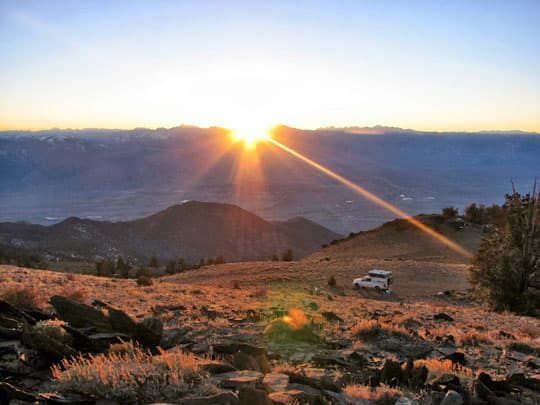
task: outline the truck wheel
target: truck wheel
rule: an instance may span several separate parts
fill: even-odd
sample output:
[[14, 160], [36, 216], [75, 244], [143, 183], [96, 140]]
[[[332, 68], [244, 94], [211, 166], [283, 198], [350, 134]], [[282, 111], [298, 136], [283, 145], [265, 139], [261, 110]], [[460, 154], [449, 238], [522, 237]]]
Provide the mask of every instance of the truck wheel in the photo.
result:
[[354, 284], [353, 287], [354, 290], [359, 290], [360, 288], [358, 284]]

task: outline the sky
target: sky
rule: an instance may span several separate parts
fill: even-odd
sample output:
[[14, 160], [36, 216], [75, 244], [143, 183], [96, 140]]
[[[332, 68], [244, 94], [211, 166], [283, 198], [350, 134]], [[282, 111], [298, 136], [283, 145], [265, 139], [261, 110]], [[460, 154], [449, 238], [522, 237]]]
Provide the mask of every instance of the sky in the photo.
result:
[[540, 0], [446, 1], [224, 1], [62, 1], [0, 0], [0, 129], [173, 127], [182, 124], [236, 128], [262, 128], [280, 123], [300, 128], [388, 125], [421, 130], [517, 130], [540, 131]]

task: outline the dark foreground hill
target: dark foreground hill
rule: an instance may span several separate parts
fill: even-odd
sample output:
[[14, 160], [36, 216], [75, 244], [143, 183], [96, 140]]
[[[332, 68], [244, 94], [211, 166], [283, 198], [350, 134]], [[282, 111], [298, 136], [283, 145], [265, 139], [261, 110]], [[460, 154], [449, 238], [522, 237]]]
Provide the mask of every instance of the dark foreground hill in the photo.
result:
[[267, 259], [288, 249], [292, 249], [295, 257], [302, 257], [320, 248], [321, 244], [327, 243], [340, 235], [302, 217], [282, 222], [269, 222], [235, 205], [192, 201], [179, 205], [175, 205], [157, 213], [134, 221], [120, 222], [97, 221], [72, 217], [52, 226], [44, 226], [25, 223], [0, 223], [0, 244], [36, 253], [63, 257], [95, 260], [102, 258], [120, 256], [144, 259], [154, 255], [161, 259], [171, 259], [181, 257], [190, 262], [197, 262], [202, 258], [213, 258], [221, 256], [228, 261]]
[[[335, 242], [311, 256], [312, 258], [325, 257], [332, 259], [342, 259], [367, 258], [391, 260], [405, 260], [468, 263], [468, 259], [452, 250], [403, 219], [396, 219], [372, 230], [351, 234], [348, 238]], [[417, 219], [474, 254], [477, 250], [482, 239], [483, 227], [475, 224], [452, 220], [445, 220], [442, 216], [434, 214], [432, 215], [418, 215]]]

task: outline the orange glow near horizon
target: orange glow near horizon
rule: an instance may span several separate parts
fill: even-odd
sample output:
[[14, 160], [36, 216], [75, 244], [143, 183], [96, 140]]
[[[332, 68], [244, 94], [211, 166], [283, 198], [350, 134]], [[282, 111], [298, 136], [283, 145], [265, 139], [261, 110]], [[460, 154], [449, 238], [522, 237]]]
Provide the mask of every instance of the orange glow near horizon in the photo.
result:
[[457, 253], [467, 258], [471, 258], [473, 254], [461, 246], [408, 214], [399, 208], [384, 200], [366, 189], [355, 183], [336, 173], [330, 169], [318, 163], [298, 152], [284, 145], [269, 136], [266, 140], [286, 152], [299, 159], [328, 176], [338, 181], [347, 187], [370, 201], [403, 219], [407, 221], [436, 240], [445, 245]]
[[243, 142], [244, 148], [247, 150], [254, 150], [259, 142], [268, 140], [270, 137], [270, 126], [252, 125], [248, 125], [237, 128], [231, 130], [231, 137], [234, 142]]

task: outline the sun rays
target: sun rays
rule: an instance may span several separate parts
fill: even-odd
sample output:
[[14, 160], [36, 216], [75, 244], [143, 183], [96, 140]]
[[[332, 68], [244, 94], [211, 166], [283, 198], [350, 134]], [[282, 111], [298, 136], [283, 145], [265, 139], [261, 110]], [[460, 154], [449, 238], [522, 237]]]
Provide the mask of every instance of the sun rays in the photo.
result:
[[228, 178], [232, 184], [232, 199], [247, 208], [258, 210], [259, 198], [267, 192], [268, 183], [263, 169], [262, 156], [272, 152], [272, 158], [277, 158], [276, 153], [282, 151], [315, 169], [319, 172], [337, 181], [374, 204], [401, 218], [405, 219], [410, 223], [423, 232], [460, 255], [469, 258], [473, 255], [460, 245], [416, 219], [397, 207], [361, 186], [273, 138], [271, 134], [272, 130], [267, 126], [248, 125], [228, 131], [229, 142], [218, 143], [223, 147], [217, 154], [213, 147], [213, 158], [205, 159], [207, 163], [201, 173], [195, 178], [200, 179], [205, 176], [209, 176], [215, 170], [229, 170]]

